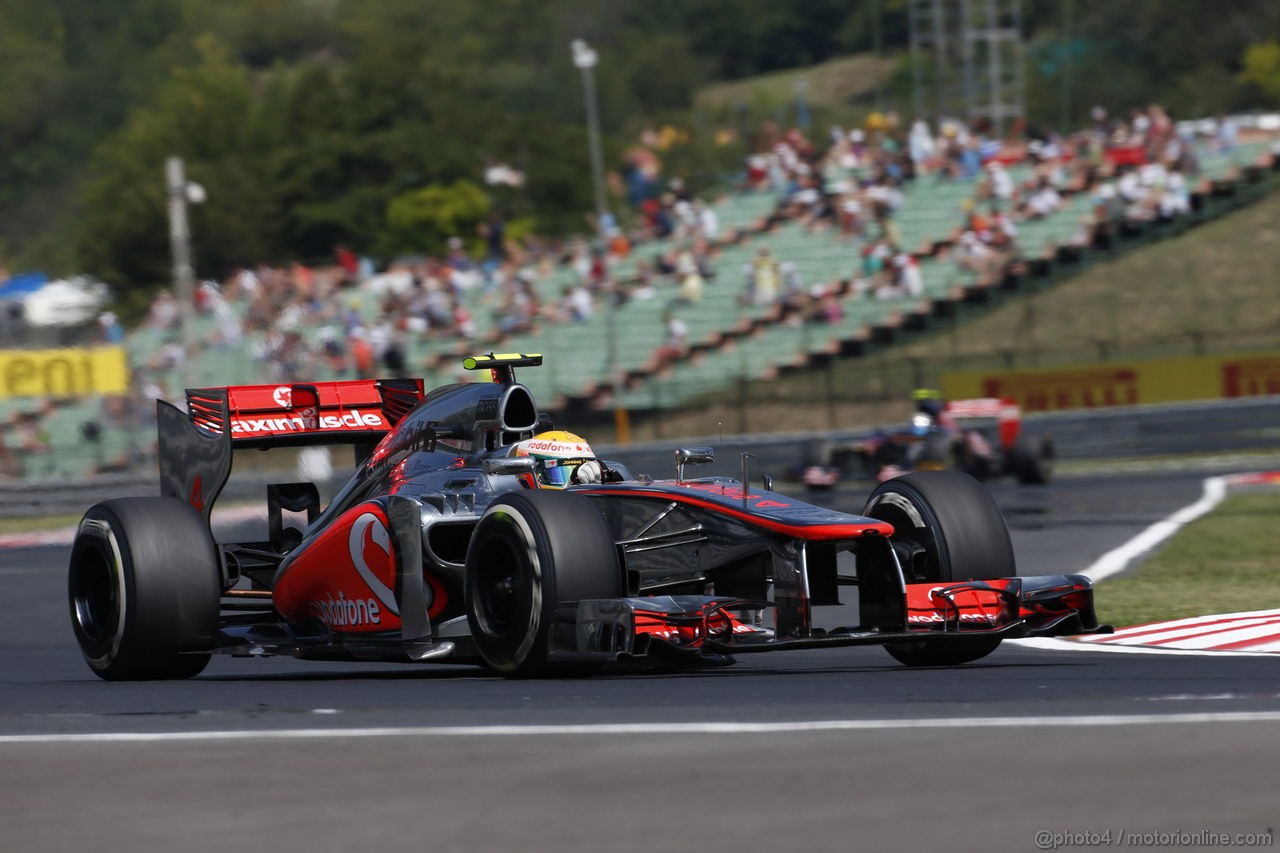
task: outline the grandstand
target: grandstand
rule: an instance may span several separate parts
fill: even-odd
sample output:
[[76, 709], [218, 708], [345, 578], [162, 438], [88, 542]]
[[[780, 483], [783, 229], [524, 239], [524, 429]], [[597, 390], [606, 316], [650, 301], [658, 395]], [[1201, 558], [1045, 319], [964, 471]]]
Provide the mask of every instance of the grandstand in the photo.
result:
[[[522, 375], [546, 406], [583, 412], [591, 408], [621, 407], [641, 411], [683, 407], [744, 380], [764, 380], [833, 357], [855, 356], [954, 313], [955, 306], [982, 301], [1034, 278], [1051, 279], [1067, 264], [1116, 245], [1118, 239], [1185, 227], [1109, 219], [1091, 190], [1065, 195], [1061, 207], [1050, 215], [1018, 223], [1018, 258], [999, 279], [989, 280], [956, 264], [951, 251], [977, 198], [978, 180], [945, 180], [926, 173], [907, 185], [893, 221], [899, 239], [918, 264], [923, 291], [919, 296], [876, 296], [856, 285], [869, 236], [852, 237], [775, 218], [778, 194], [765, 191], [733, 192], [718, 199], [714, 205], [724, 237], [711, 254], [714, 273], [696, 303], [675, 304], [676, 284], [660, 282], [651, 298], [632, 298], [610, 313], [600, 308], [584, 321], [559, 324], [541, 323], [502, 335], [493, 294], [478, 286], [462, 294], [462, 303], [475, 322], [474, 340], [416, 337], [406, 339], [409, 370], [433, 384], [473, 379], [458, 368], [461, 354], [491, 348], [544, 353], [545, 368]], [[43, 427], [48, 445], [58, 452], [24, 455], [20, 474], [28, 479], [73, 478], [92, 472], [131, 466], [153, 452], [154, 438], [143, 417], [104, 419], [102, 398], [63, 401], [44, 415]], [[806, 290], [819, 285], [839, 300], [841, 317], [836, 322], [812, 322], [784, 305], [744, 301], [746, 269], [762, 247], [794, 266]], [[205, 385], [276, 381], [264, 362], [265, 333], [249, 332], [236, 344], [210, 343], [185, 370], [192, 384]], [[1261, 141], [1252, 141], [1230, 153], [1202, 150], [1191, 221], [1213, 214], [1209, 199], [1229, 193], [1245, 178], [1256, 178], [1255, 162], [1274, 164]], [[170, 399], [180, 398], [179, 371], [155, 369], [174, 333], [141, 327], [126, 338], [130, 363], [138, 374], [161, 382], [160, 392]], [[655, 358], [664, 336], [663, 316], [675, 310], [688, 328], [688, 353], [677, 359]], [[533, 280], [538, 298], [549, 303], [578, 281], [570, 268], [556, 265]], [[372, 322], [380, 310], [380, 296], [368, 288], [345, 290], [342, 297]], [[219, 321], [211, 314], [196, 319], [195, 339], [217, 342]], [[639, 246], [635, 255], [651, 256], [680, 249], [680, 240], [668, 238]], [[324, 361], [306, 364], [310, 379], [338, 378]], [[23, 405], [0, 400], [0, 417], [10, 422]], [[320, 329], [297, 329], [307, 346], [318, 346]], [[85, 440], [84, 425], [92, 421], [103, 426], [94, 442]], [[605, 362], [611, 332], [617, 359], [611, 376]], [[635, 270], [634, 257], [614, 272], [624, 278]], [[1028, 173], [1016, 164], [1010, 171], [1021, 181]]]

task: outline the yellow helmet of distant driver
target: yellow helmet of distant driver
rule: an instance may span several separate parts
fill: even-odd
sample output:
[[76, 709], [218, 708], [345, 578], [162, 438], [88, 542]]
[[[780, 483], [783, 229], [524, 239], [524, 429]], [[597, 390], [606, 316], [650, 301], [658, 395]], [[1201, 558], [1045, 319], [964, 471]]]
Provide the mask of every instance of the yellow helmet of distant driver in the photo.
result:
[[596, 456], [586, 441], [576, 434], [561, 430], [554, 430], [541, 433], [515, 445], [514, 456], [532, 458], [536, 461], [535, 476], [538, 486], [543, 488], [562, 489], [571, 484], [573, 475], [579, 466], [585, 462], [595, 460]]

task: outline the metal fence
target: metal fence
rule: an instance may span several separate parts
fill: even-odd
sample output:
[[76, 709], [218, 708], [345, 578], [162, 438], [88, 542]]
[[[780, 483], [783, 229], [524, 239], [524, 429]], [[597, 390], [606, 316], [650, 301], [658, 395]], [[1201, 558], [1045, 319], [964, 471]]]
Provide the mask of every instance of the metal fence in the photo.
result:
[[[1179, 456], [1197, 453], [1280, 451], [1280, 395], [1231, 401], [1070, 411], [1027, 416], [1024, 427], [1029, 434], [1052, 437], [1059, 460], [1106, 460]], [[717, 462], [698, 469], [698, 475], [741, 476], [741, 453], [751, 453], [750, 468], [753, 481], [765, 472], [779, 478], [825, 447], [866, 438], [873, 430], [869, 427], [776, 434], [708, 436], [650, 441], [625, 445], [596, 445], [598, 455], [626, 463], [634, 472], [669, 478], [674, 472], [673, 449], [678, 446], [711, 445], [717, 450]], [[79, 512], [95, 502], [109, 497], [158, 494], [158, 476], [152, 468], [131, 473], [112, 474], [75, 482], [50, 481], [0, 484], [0, 517], [31, 516]], [[285, 466], [272, 472], [240, 462], [222, 495], [223, 501], [264, 498], [266, 483], [297, 480], [296, 472]], [[321, 483], [324, 493], [332, 494], [340, 482]]]
[[[1030, 415], [1024, 419], [1024, 429], [1030, 435], [1052, 437], [1057, 458], [1067, 460], [1106, 460], [1166, 457], [1236, 451], [1280, 451], [1280, 396], [1239, 400], [1068, 411]], [[679, 440], [658, 440], [624, 446], [607, 446], [596, 449], [602, 455], [625, 462], [635, 471], [666, 477], [674, 470], [673, 449], [678, 445], [712, 445], [718, 450], [718, 463], [699, 472], [738, 477], [741, 470], [740, 453], [749, 452], [755, 456], [751, 470], [778, 475], [804, 462], [824, 445], [853, 442], [871, 436], [872, 427], [781, 434], [710, 436]]]

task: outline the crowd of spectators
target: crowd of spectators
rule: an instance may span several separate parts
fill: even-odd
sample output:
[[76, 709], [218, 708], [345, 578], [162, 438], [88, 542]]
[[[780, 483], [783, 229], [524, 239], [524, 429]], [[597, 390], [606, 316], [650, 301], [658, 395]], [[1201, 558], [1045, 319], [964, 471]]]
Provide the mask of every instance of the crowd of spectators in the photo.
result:
[[[1208, 135], [1188, 124], [1177, 125], [1158, 104], [1133, 109], [1126, 119], [1112, 118], [1101, 106], [1092, 109], [1090, 126], [1071, 134], [1048, 132], [1028, 136], [1023, 127], [1014, 127], [1008, 138], [993, 138], [987, 125], [944, 120], [935, 128], [919, 118], [904, 129], [895, 115], [872, 115], [865, 128], [832, 128], [824, 147], [815, 146], [796, 129], [783, 132], [766, 122], [755, 151], [746, 161], [742, 189], [778, 194], [777, 206], [759, 225], [766, 230], [789, 222], [811, 231], [832, 233], [857, 245], [860, 256], [851, 267], [855, 293], [881, 299], [919, 296], [919, 262], [928, 257], [954, 261], [958, 269], [989, 281], [1025, 257], [1018, 241], [1019, 225], [1056, 216], [1080, 193], [1090, 200], [1088, 212], [1065, 242], [1087, 242], [1096, 222], [1164, 220], [1191, 212], [1191, 191], [1200, 178], [1200, 151], [1231, 153], [1239, 143], [1234, 120], [1219, 116]], [[905, 188], [915, 183], [918, 196], [927, 196], [929, 186], [961, 182], [973, 187], [950, 225], [921, 245], [905, 245], [896, 219], [904, 204]]]
[[[600, 238], [557, 242], [531, 237], [519, 242], [504, 239], [501, 219], [491, 218], [481, 228], [478, 257], [456, 236], [441, 258], [404, 258], [362, 285], [350, 265], [319, 271], [300, 266], [243, 270], [224, 282], [202, 284], [196, 309], [214, 325], [203, 346], [230, 350], [249, 340], [264, 381], [284, 381], [314, 374], [318, 365], [333, 375], [363, 376], [419, 370], [405, 358], [423, 340], [487, 344], [512, 334], [588, 321], [607, 305], [660, 298], [672, 318], [701, 303], [706, 288], [724, 278], [715, 266], [720, 245], [740, 235], [722, 229], [714, 206], [694, 197], [678, 176], [654, 192], [652, 161], [637, 155], [633, 170], [650, 181], [626, 230], [611, 218], [600, 224]], [[768, 230], [785, 223], [833, 234], [851, 243], [848, 268], [852, 294], [877, 299], [919, 298], [923, 293], [920, 265], [938, 246], [904, 246], [896, 222], [909, 181], [972, 182], [975, 191], [950, 232], [937, 237], [959, 268], [989, 278], [1018, 258], [1018, 224], [1055, 215], [1068, 194], [1096, 192], [1098, 203], [1136, 218], [1175, 215], [1189, 206], [1188, 173], [1195, 173], [1194, 151], [1158, 106], [1135, 111], [1129, 121], [1115, 122], [1096, 112], [1094, 126], [1067, 138], [1052, 135], [1011, 144], [957, 121], [945, 121], [935, 130], [919, 119], [904, 130], [895, 115], [873, 116], [864, 128], [832, 128], [821, 148], [799, 131], [764, 122], [744, 172], [743, 189], [777, 194], [777, 206], [752, 229]], [[755, 308], [777, 306], [777, 317], [839, 323], [839, 298], [822, 281], [806, 288], [794, 261], [762, 249], [744, 266], [739, 305]], [[147, 366], [160, 375], [179, 366], [180, 346], [161, 346]], [[160, 296], [150, 322], [158, 328], [173, 328], [178, 317], [170, 296]], [[661, 347], [670, 353], [678, 336], [665, 334]], [[379, 295], [376, 305], [366, 303], [370, 288]]]
[[[325, 375], [343, 378], [422, 374], [424, 365], [410, 357], [427, 343], [456, 348], [495, 345], [508, 335], [588, 322], [604, 308], [655, 299], [663, 304], [661, 339], [651, 361], [659, 365], [684, 356], [692, 343], [682, 312], [697, 309], [709, 287], [734, 287], [732, 270], [717, 269], [725, 246], [784, 225], [827, 235], [848, 249], [847, 280], [805, 282], [796, 261], [761, 245], [741, 267], [736, 305], [780, 322], [841, 324], [848, 299], [919, 300], [924, 294], [921, 264], [944, 262], [981, 280], [991, 280], [1022, 259], [1020, 228], [1058, 214], [1072, 197], [1089, 198], [1089, 213], [1074, 241], [1088, 238], [1088, 221], [1166, 219], [1189, 212], [1202, 151], [1231, 152], [1239, 143], [1233, 122], [1220, 118], [1206, 143], [1152, 104], [1117, 120], [1096, 107], [1089, 126], [1071, 135], [1015, 133], [997, 140], [983, 127], [946, 119], [936, 127], [916, 119], [906, 128], [894, 114], [872, 116], [862, 128], [832, 127], [819, 146], [798, 130], [763, 122], [737, 189], [776, 196], [774, 208], [744, 230], [723, 228], [715, 205], [694, 197], [680, 177], [661, 181], [650, 158], [634, 156], [627, 187], [642, 186], [632, 216], [594, 223], [598, 236], [554, 242], [534, 235], [512, 240], [496, 212], [468, 239], [453, 237], [439, 256], [399, 258], [378, 275], [368, 262], [340, 248], [334, 265], [247, 266], [222, 280], [201, 282], [195, 296], [197, 354], [250, 359], [256, 382], [284, 382]], [[142, 327], [152, 344], [135, 368], [134, 392], [103, 401], [101, 428], [134, 430], [151, 415], [156, 397], [178, 398], [185, 373], [180, 307], [171, 292], [158, 292]], [[905, 246], [898, 220], [914, 183], [913, 198], [944, 182], [972, 188], [951, 224], [924, 245]], [[14, 413], [2, 434], [0, 468], [11, 474], [19, 454], [35, 457], [49, 449], [43, 411]], [[117, 318], [107, 312], [96, 330], [101, 343], [120, 344], [126, 336]], [[102, 459], [101, 468], [124, 463]]]

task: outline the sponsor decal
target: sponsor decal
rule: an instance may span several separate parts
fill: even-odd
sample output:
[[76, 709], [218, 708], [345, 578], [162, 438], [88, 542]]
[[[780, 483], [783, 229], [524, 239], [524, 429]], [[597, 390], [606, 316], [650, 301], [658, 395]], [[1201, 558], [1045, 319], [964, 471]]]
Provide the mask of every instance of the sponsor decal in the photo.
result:
[[987, 378], [982, 385], [987, 397], [1015, 399], [1028, 411], [1045, 411], [1075, 408], [1090, 408], [1137, 404], [1140, 399], [1137, 370], [1122, 367], [1088, 369], [1037, 374], [1013, 374]]
[[1280, 394], [1280, 352], [1270, 351], [1125, 362], [1108, 365], [1080, 365], [1073, 367], [1021, 370], [1005, 372], [958, 372], [944, 374], [941, 381], [944, 396], [953, 399], [988, 396], [1006, 398], [1022, 406], [1025, 411], [1038, 411], [1260, 396]]
[[[940, 623], [949, 621], [953, 622], [957, 619], [947, 617], [935, 612], [925, 615], [909, 615], [907, 622], [912, 623]], [[960, 613], [957, 621], [990, 624], [997, 622], [996, 616], [992, 615], [969, 613]]]
[[533, 452], [546, 452], [563, 454], [584, 453], [590, 450], [584, 445], [545, 440], [530, 440], [524, 446], [526, 450]]
[[1280, 358], [1268, 358], [1263, 357], [1224, 362], [1221, 368], [1222, 378], [1222, 397], [1232, 398], [1280, 394]]
[[386, 424], [380, 415], [353, 410], [340, 414], [315, 416], [313, 409], [291, 417], [275, 418], [232, 418], [232, 434], [247, 434], [293, 432], [304, 432], [314, 430], [351, 430], [385, 428]]
[[992, 597], [992, 593], [969, 590], [961, 593], [972, 597], [970, 603], [949, 605], [944, 603], [947, 597], [941, 593], [949, 587], [943, 586], [934, 586], [925, 591], [913, 586], [908, 588], [908, 603], [909, 611], [907, 619], [908, 624], [935, 624], [960, 622], [993, 625], [1001, 621], [998, 612], [986, 612], [999, 609], [999, 602], [983, 600]]
[[740, 501], [745, 499], [750, 502], [755, 509], [781, 509], [792, 508], [794, 504], [771, 499], [762, 499], [763, 495], [745, 493], [741, 486], [724, 485], [711, 483], [684, 483], [683, 486], [694, 490], [722, 496], [727, 499], [734, 501]]
[[395, 569], [391, 549], [390, 534], [381, 520], [373, 513], [367, 512], [360, 515], [353, 524], [348, 537], [349, 554], [353, 564], [362, 579], [387, 610], [398, 615], [398, 609], [393, 590], [386, 585], [375, 572], [386, 576], [394, 573]]
[[[737, 486], [715, 483], [686, 483], [680, 484], [687, 488], [698, 491], [722, 496], [727, 499], [740, 501], [744, 499], [744, 491], [741, 486]], [[745, 494], [746, 500], [755, 501], [763, 496], [758, 494]]]
[[278, 386], [273, 393], [273, 399], [277, 404], [283, 408], [292, 408], [292, 386]]
[[188, 503], [199, 512], [203, 512], [205, 505], [203, 498], [202, 476], [197, 475], [194, 480], [188, 500]]
[[348, 627], [373, 624], [379, 624], [381, 620], [381, 609], [377, 600], [373, 598], [363, 599], [355, 598], [347, 599], [344, 592], [339, 592], [336, 600], [331, 593], [326, 600], [311, 603], [317, 609], [321, 622], [330, 627]]
[[477, 481], [473, 478], [462, 478], [447, 481], [442, 488], [447, 491], [460, 491], [469, 489], [475, 486]]
[[87, 394], [113, 394], [126, 392], [129, 387], [129, 374], [125, 350], [121, 347], [103, 347], [91, 349], [31, 350], [0, 350], [0, 398], [17, 397], [44, 397]]

